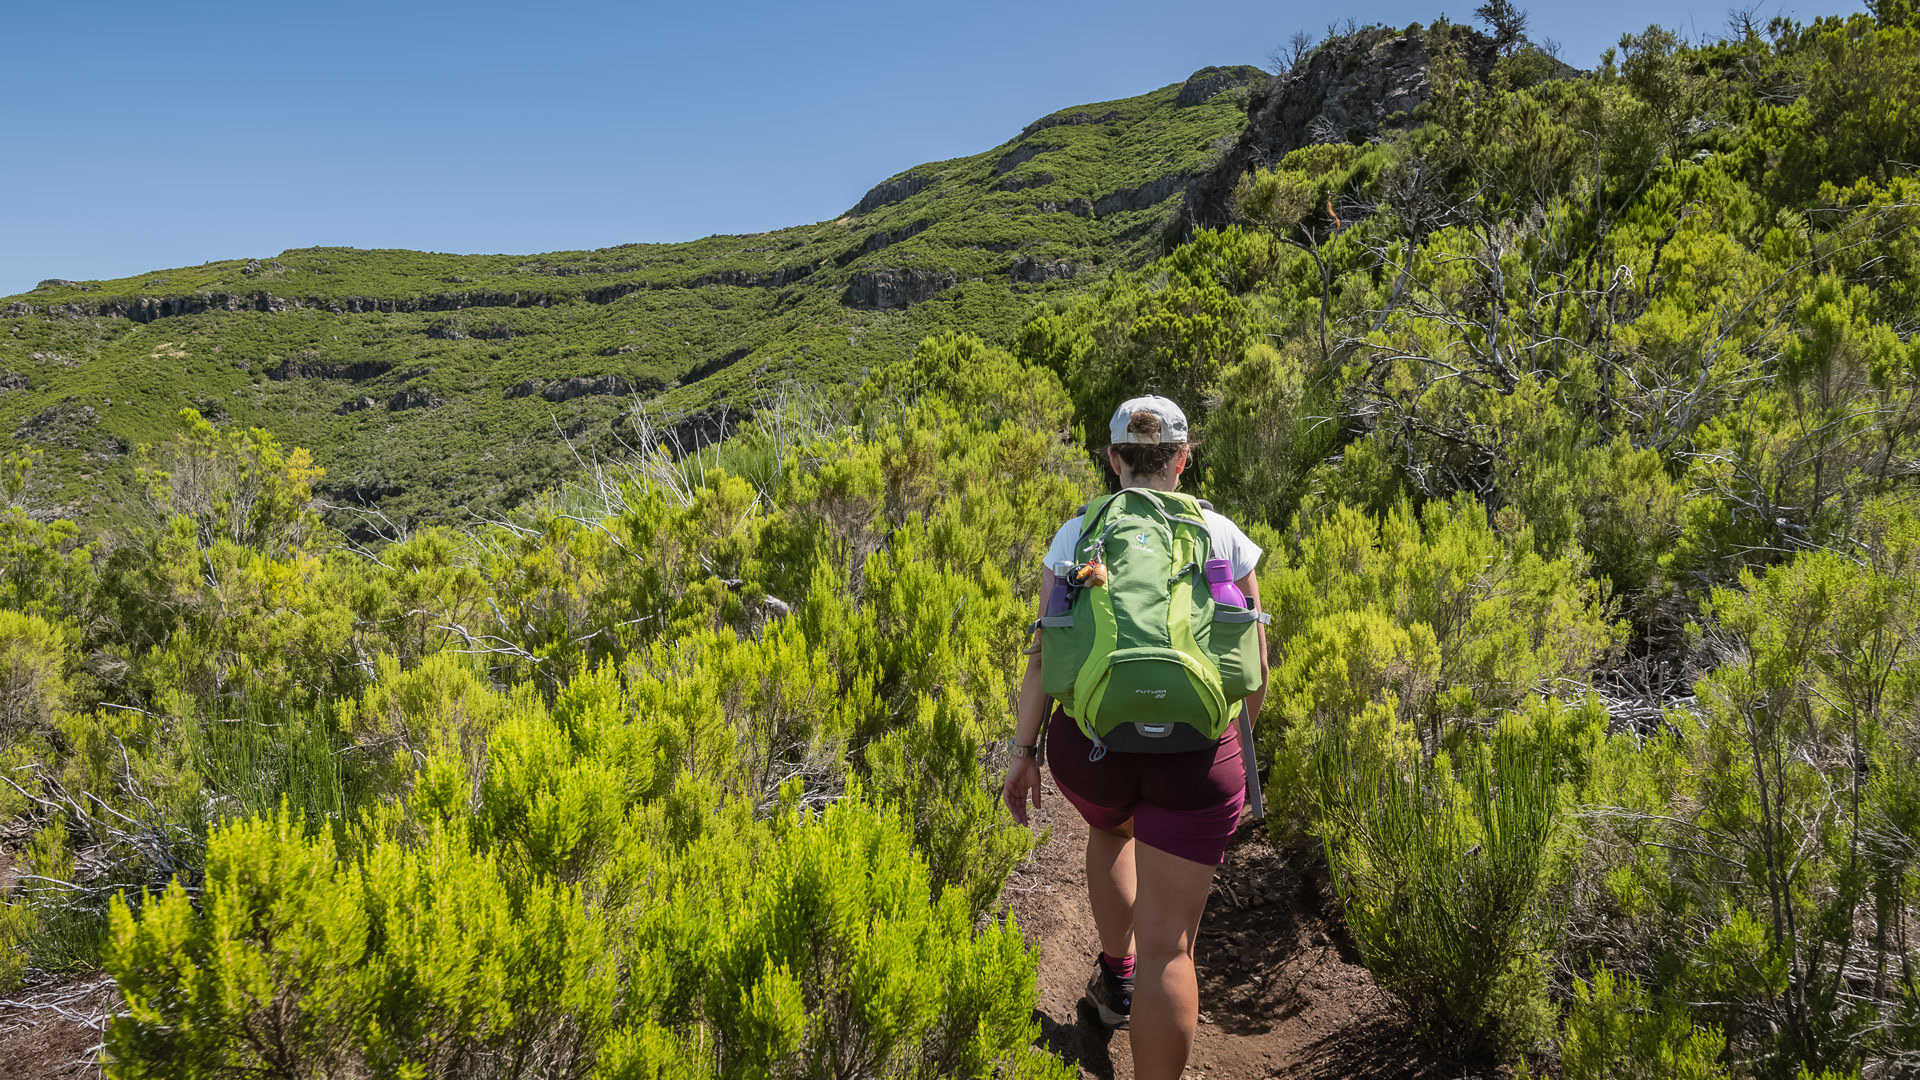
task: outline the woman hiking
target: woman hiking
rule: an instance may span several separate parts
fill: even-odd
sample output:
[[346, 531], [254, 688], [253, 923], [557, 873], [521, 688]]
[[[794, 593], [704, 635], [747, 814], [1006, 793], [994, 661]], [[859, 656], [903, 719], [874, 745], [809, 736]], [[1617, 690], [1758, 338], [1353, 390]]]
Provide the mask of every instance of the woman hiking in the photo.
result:
[[[1002, 797], [1018, 821], [1028, 822], [1027, 803], [1040, 804], [1042, 746], [1058, 787], [1089, 824], [1086, 860], [1089, 901], [1102, 949], [1085, 996], [1104, 1025], [1129, 1028], [1136, 1080], [1177, 1080], [1189, 1059], [1199, 1012], [1193, 947], [1211, 883], [1241, 816], [1247, 787], [1236, 709], [1256, 715], [1264, 694], [1267, 657], [1254, 570], [1262, 552], [1234, 523], [1176, 491], [1190, 457], [1187, 419], [1174, 401], [1151, 395], [1125, 402], [1112, 417], [1105, 458], [1123, 490], [1061, 526], [1048, 550], [1041, 594], [1040, 647], [1031, 653], [1019, 693], [1017, 733]], [[1139, 608], [1171, 609], [1176, 630], [1161, 633], [1160, 644], [1195, 641], [1195, 633], [1181, 634], [1189, 598], [1203, 651], [1240, 647], [1203, 665], [1164, 664], [1158, 685], [1141, 682], [1154, 664], [1112, 663], [1104, 680], [1081, 673], [1100, 668], [1100, 660], [1063, 672], [1043, 668], [1046, 658], [1079, 660], [1063, 638], [1099, 604], [1136, 606], [1120, 618], [1121, 632], [1145, 619]], [[1171, 562], [1162, 558], [1153, 585], [1127, 585], [1156, 545], [1155, 506], [1172, 525]], [[1208, 561], [1216, 607], [1182, 588], [1209, 589], [1192, 571], [1201, 559]], [[1106, 711], [1132, 708], [1134, 722], [1103, 729]], [[1198, 726], [1155, 746], [1179, 714]], [[1210, 668], [1220, 675], [1211, 691], [1186, 671]], [[1108, 615], [1097, 647], [1114, 648], [1114, 617]], [[1130, 518], [1110, 505], [1124, 500], [1147, 516]], [[1222, 683], [1243, 697], [1223, 709]], [[1126, 658], [1171, 649], [1134, 649]], [[1150, 603], [1132, 599], [1156, 588]]]

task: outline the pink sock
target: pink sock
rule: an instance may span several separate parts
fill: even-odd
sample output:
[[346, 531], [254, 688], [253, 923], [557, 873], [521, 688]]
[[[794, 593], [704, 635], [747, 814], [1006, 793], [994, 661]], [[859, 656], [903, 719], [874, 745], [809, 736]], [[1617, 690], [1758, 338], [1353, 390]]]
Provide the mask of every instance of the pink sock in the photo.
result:
[[1134, 976], [1135, 960], [1134, 955], [1130, 954], [1122, 958], [1114, 958], [1102, 952], [1099, 958], [1101, 964], [1106, 971], [1118, 978], [1130, 979]]

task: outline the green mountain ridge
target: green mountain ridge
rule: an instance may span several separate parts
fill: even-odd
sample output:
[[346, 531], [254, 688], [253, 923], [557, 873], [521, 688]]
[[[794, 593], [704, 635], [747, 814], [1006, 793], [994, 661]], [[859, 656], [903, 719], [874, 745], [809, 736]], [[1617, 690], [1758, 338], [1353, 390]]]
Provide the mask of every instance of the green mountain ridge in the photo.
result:
[[332, 502], [375, 503], [396, 520], [427, 520], [512, 506], [578, 469], [576, 454], [618, 451], [623, 421], [637, 401], [691, 435], [725, 428], [724, 416], [776, 384], [836, 385], [909, 350], [926, 335], [961, 327], [991, 338], [1007, 334], [1040, 298], [1159, 255], [1179, 194], [1239, 135], [1252, 68], [1209, 68], [1148, 95], [1057, 110], [988, 152], [913, 167], [878, 184], [838, 219], [763, 233], [518, 256], [315, 247], [95, 282], [49, 281], [0, 305], [0, 429], [45, 452], [38, 504], [84, 518], [113, 512], [131, 478], [128, 451], [172, 431], [178, 410], [190, 406], [217, 422], [265, 427], [287, 444], [309, 447], [328, 474], [319, 491]]

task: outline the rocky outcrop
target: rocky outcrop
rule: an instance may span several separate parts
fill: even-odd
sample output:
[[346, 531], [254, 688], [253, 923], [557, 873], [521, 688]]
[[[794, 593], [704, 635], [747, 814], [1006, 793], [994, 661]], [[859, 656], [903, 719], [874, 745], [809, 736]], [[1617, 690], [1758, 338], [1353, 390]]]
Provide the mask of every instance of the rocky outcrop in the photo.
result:
[[[1384, 28], [1371, 28], [1327, 41], [1290, 74], [1255, 84], [1248, 105], [1248, 126], [1216, 166], [1195, 179], [1187, 188], [1182, 216], [1188, 227], [1217, 227], [1231, 222], [1231, 195], [1242, 174], [1275, 164], [1289, 152], [1315, 141], [1363, 139], [1413, 123], [1412, 113], [1431, 96], [1428, 31], [1403, 32]], [[1450, 31], [1474, 74], [1485, 78], [1497, 57], [1492, 38], [1455, 25]]]
[[588, 396], [625, 395], [634, 392], [634, 385], [627, 379], [617, 375], [607, 374], [594, 377], [575, 377], [550, 384], [540, 391], [540, 397], [551, 402], [562, 402]]
[[333, 379], [349, 381], [365, 381], [387, 374], [395, 367], [391, 362], [376, 360], [344, 361], [329, 361], [307, 356], [295, 356], [268, 370], [268, 377], [276, 381], [287, 381], [299, 379]]
[[720, 406], [689, 415], [668, 425], [661, 435], [660, 443], [670, 448], [676, 458], [719, 442], [731, 436], [738, 427], [742, 415]]
[[1069, 213], [1083, 217], [1091, 216], [1093, 209], [1093, 203], [1085, 198], [1075, 198], [1067, 201], [1045, 200], [1034, 204], [1037, 211], [1041, 213]]
[[842, 295], [842, 303], [849, 307], [867, 310], [900, 308], [923, 301], [956, 284], [956, 277], [948, 271], [916, 269], [879, 269], [856, 272]]
[[16, 302], [7, 306], [7, 315], [27, 315], [38, 312], [54, 318], [121, 317], [144, 324], [163, 318], [223, 311], [228, 312], [252, 311], [275, 313], [298, 309], [315, 309], [341, 314], [449, 311], [472, 307], [548, 307], [553, 301], [549, 294], [533, 292], [496, 292], [486, 291], [401, 298], [353, 296], [330, 298], [294, 298], [277, 296], [269, 292], [237, 293], [210, 291], [188, 295], [157, 297], [115, 297], [40, 306]]
[[347, 400], [334, 410], [335, 415], [348, 415], [376, 407], [379, 403], [371, 396], [362, 396]]
[[893, 230], [873, 233], [867, 237], [862, 246], [864, 253], [872, 253], [911, 238], [926, 230], [933, 222], [928, 219], [922, 219]]
[[1244, 65], [1227, 67], [1207, 67], [1194, 72], [1184, 83], [1176, 98], [1176, 104], [1185, 107], [1201, 104], [1229, 89], [1259, 82], [1267, 78], [1266, 73], [1255, 67]]
[[695, 287], [714, 285], [749, 288], [773, 288], [782, 287], [808, 278], [822, 266], [823, 262], [779, 268], [767, 273], [739, 270], [716, 271], [696, 278], [691, 284]]
[[398, 392], [387, 400], [387, 409], [391, 412], [398, 412], [420, 408], [436, 408], [445, 404], [446, 400], [443, 396], [419, 389], [409, 388]]
[[1005, 174], [1034, 158], [1059, 148], [1053, 145], [1042, 143], [1023, 142], [999, 158], [995, 163], [994, 170], [995, 174]]
[[838, 267], [844, 267], [866, 255], [874, 253], [913, 237], [926, 230], [933, 222], [929, 219], [921, 219], [895, 229], [871, 233], [860, 243], [842, 251], [833, 260]]
[[527, 379], [507, 389], [504, 396], [510, 399], [537, 395], [548, 401], [557, 403], [589, 396], [643, 394], [655, 393], [664, 388], [665, 383], [654, 377], [630, 378], [613, 373], [594, 376], [581, 376], [558, 380]]
[[108, 457], [124, 455], [128, 449], [126, 441], [119, 437], [99, 430], [100, 418], [97, 410], [71, 397], [44, 409], [23, 421], [12, 433], [17, 440], [81, 451], [89, 457]]
[[1143, 210], [1154, 206], [1183, 190], [1190, 178], [1186, 174], [1164, 176], [1140, 185], [1103, 196], [1092, 204], [1093, 215], [1100, 216], [1118, 212]]
[[825, 261], [760, 272], [737, 270], [715, 271], [689, 280], [665, 282], [620, 282], [576, 293], [553, 293], [537, 290], [479, 290], [408, 297], [282, 297], [268, 292], [238, 293], [210, 291], [188, 295], [156, 297], [115, 297], [40, 305], [18, 300], [0, 307], [0, 316], [21, 317], [39, 314], [55, 318], [120, 317], [144, 324], [165, 318], [221, 311], [278, 313], [293, 310], [316, 310], [339, 314], [380, 314], [459, 311], [476, 308], [544, 308], [575, 301], [604, 305], [644, 290], [705, 287], [710, 285], [773, 288], [803, 280], [825, 265]]
[[1015, 283], [1038, 284], [1074, 277], [1088, 269], [1085, 265], [1064, 261], [1049, 262], [1023, 258], [1013, 263], [1009, 271], [1010, 279]]
[[0, 370], [0, 394], [6, 393], [17, 390], [24, 390], [28, 388], [28, 378], [23, 374], [5, 370]]
[[993, 186], [993, 190], [1007, 192], [1017, 191], [1030, 188], [1044, 186], [1053, 182], [1054, 177], [1051, 173], [1039, 172], [1021, 176], [1010, 176], [1006, 177]]
[[938, 175], [927, 173], [911, 173], [891, 178], [876, 185], [866, 193], [850, 212], [855, 215], [862, 215], [909, 198], [939, 179]]

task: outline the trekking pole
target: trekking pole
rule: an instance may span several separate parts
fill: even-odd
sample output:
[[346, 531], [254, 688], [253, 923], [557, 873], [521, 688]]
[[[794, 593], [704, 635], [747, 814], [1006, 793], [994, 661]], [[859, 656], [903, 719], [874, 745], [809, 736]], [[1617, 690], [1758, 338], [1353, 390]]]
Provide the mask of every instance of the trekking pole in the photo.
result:
[[1257, 758], [1255, 753], [1253, 727], [1244, 701], [1239, 712], [1238, 722], [1242, 746], [1243, 763], [1245, 767], [1247, 799], [1254, 820], [1262, 820], [1266, 815], [1263, 794], [1258, 773]]

